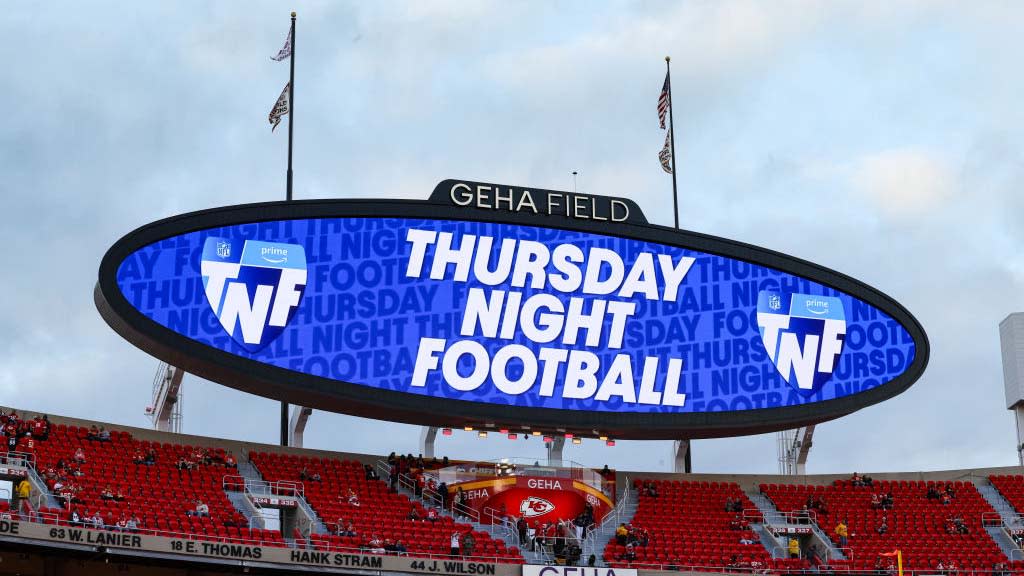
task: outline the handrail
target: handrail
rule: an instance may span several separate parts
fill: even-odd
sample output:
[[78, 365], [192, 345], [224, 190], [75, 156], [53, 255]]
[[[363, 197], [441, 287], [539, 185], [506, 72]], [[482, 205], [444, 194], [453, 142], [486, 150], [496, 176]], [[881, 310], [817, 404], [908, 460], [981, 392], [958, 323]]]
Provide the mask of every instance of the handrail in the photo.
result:
[[4, 464], [28, 468], [35, 469], [35, 454], [28, 452], [10, 451], [12, 452], [0, 452], [0, 464]]

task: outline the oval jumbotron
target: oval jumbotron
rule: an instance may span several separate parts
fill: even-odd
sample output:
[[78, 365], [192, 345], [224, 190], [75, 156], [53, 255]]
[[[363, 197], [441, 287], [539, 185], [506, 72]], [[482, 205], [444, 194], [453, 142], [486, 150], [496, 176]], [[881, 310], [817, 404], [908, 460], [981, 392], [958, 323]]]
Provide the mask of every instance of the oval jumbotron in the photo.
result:
[[143, 226], [118, 241], [103, 258], [94, 298], [102, 315], [115, 330], [144, 351], [192, 373], [241, 390], [318, 409], [413, 424], [556, 432], [624, 439], [700, 438], [769, 432], [833, 419], [899, 394], [923, 374], [929, 351], [924, 329], [904, 307], [877, 290], [837, 272], [765, 249], [715, 237], [648, 224], [636, 203], [623, 199], [446, 179], [427, 201], [321, 200], [240, 205], [186, 214]]

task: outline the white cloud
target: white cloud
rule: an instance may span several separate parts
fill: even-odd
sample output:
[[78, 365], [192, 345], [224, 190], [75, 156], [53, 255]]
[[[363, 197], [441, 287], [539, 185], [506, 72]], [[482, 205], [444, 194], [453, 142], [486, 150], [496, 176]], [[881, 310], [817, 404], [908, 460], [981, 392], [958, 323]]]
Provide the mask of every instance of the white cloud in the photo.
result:
[[853, 178], [857, 191], [866, 196], [886, 215], [902, 218], [921, 217], [937, 209], [956, 192], [955, 176], [944, 161], [923, 150], [905, 148], [885, 151], [866, 156], [855, 162]]

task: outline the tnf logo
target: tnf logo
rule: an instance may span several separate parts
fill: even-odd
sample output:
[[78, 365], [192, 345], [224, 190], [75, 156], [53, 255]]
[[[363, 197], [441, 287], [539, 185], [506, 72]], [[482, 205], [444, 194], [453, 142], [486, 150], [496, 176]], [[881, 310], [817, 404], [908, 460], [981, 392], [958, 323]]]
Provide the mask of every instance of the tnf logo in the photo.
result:
[[227, 333], [240, 345], [251, 353], [258, 352], [281, 334], [291, 319], [301, 300], [307, 280], [307, 270], [304, 249], [301, 245], [212, 237], [205, 239], [201, 262], [201, 271], [206, 297], [214, 313]]
[[769, 291], [760, 291], [758, 300], [757, 321], [765, 350], [786, 382], [806, 396], [815, 393], [830, 379], [842, 350], [845, 338], [846, 324], [842, 300], [832, 297]]

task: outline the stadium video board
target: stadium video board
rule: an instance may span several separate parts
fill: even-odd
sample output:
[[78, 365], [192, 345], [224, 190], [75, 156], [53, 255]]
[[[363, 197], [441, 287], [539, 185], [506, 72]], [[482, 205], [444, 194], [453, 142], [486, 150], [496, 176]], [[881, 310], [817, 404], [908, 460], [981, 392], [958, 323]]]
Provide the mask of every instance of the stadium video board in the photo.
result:
[[625, 199], [446, 179], [426, 201], [299, 201], [235, 206], [182, 215], [142, 227], [115, 243], [102, 261], [96, 292], [97, 307], [113, 328], [142, 349], [188, 371], [232, 387], [310, 407], [382, 419], [441, 426], [469, 425], [571, 432], [620, 438], [691, 438], [762, 432], [832, 419], [900, 393], [921, 375], [928, 360], [928, 343], [922, 327], [900, 304], [866, 285], [822, 267], [761, 248], [649, 224], [636, 204]]

